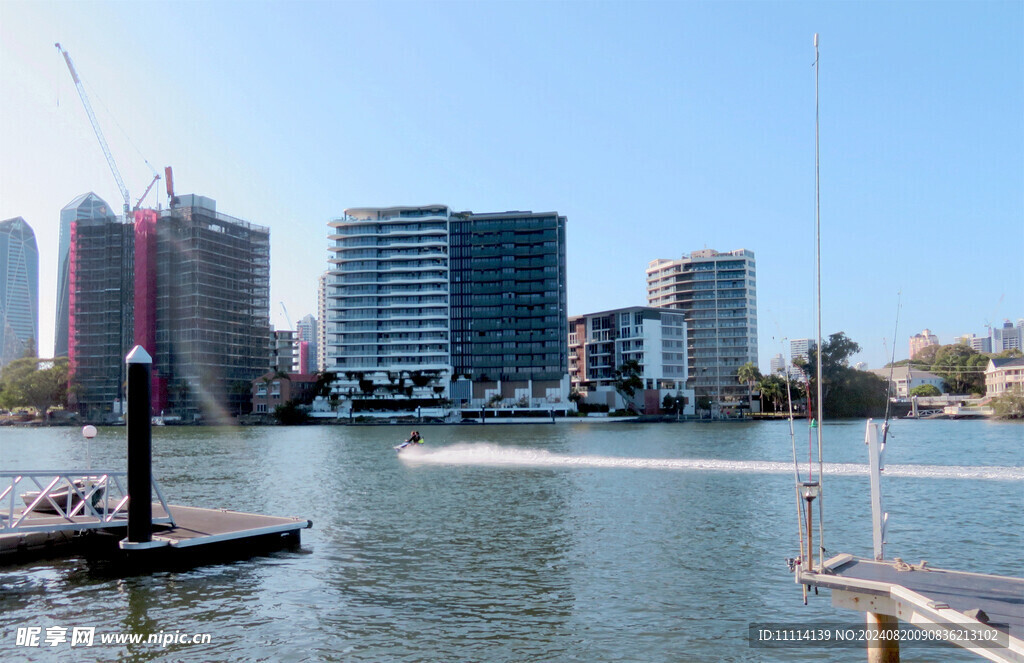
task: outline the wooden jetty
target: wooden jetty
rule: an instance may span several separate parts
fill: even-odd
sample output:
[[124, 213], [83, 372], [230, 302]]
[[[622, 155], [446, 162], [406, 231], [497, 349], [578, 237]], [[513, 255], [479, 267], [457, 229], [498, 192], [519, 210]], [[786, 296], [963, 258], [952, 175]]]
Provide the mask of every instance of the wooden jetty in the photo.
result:
[[[925, 564], [911, 565], [898, 559], [891, 561], [865, 560], [844, 553], [825, 561], [818, 570], [800, 570], [796, 579], [800, 584], [831, 589], [833, 606], [866, 612], [871, 624], [882, 630], [895, 628], [898, 620], [927, 631], [934, 637], [959, 646], [989, 660], [1010, 663], [1024, 663], [1024, 579], [930, 568]], [[899, 661], [899, 640], [879, 638], [869, 650], [869, 661]]]
[[[830, 589], [833, 606], [864, 612], [867, 626], [874, 635], [868, 642], [868, 663], [893, 663], [899, 661], [900, 641], [898, 627], [900, 620], [927, 632], [927, 640], [939, 640], [962, 647], [981, 657], [1002, 663], [1024, 663], [1024, 579], [1019, 578], [931, 568], [924, 562], [909, 564], [898, 558], [886, 561], [884, 553], [887, 515], [883, 510], [880, 483], [885, 443], [879, 440], [878, 426], [869, 420], [865, 437], [869, 453], [874, 552], [874, 559], [863, 559], [844, 553], [814, 565], [810, 552], [795, 571], [797, 583], [809, 587]], [[808, 537], [808, 551], [813, 548]]]

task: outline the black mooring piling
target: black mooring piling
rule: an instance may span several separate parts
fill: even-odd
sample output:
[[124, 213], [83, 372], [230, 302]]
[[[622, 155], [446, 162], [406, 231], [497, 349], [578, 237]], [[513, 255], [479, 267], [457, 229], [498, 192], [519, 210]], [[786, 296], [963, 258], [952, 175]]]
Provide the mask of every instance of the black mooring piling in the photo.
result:
[[127, 485], [129, 497], [127, 539], [128, 544], [149, 544], [152, 540], [152, 494], [150, 384], [152, 365], [152, 358], [141, 345], [137, 345], [126, 357], [128, 382], [127, 395]]

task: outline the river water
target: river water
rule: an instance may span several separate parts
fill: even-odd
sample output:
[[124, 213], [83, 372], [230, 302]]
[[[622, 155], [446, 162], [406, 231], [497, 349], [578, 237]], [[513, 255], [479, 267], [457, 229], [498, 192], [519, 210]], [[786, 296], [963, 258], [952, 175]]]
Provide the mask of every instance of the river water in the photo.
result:
[[[784, 559], [798, 555], [791, 439], [787, 422], [752, 423], [476, 425], [421, 427], [427, 445], [399, 458], [392, 449], [409, 431], [392, 427], [154, 428], [154, 472], [171, 503], [311, 518], [300, 549], [235, 563], [117, 578], [75, 558], [0, 568], [0, 656], [3, 660], [528, 661], [864, 661], [863, 648], [752, 649], [747, 628], [760, 623], [862, 622], [862, 614], [833, 608], [825, 591], [805, 605]], [[1024, 576], [1024, 426], [1003, 423], [960, 421], [897, 421], [890, 438], [882, 487], [890, 520], [887, 555], [935, 567]], [[871, 556], [871, 526], [863, 421], [826, 425], [824, 503], [827, 552]], [[10, 470], [82, 467], [125, 468], [124, 429], [103, 429], [88, 448], [76, 429], [0, 429], [0, 467]], [[96, 627], [93, 646], [19, 646], [18, 628]], [[100, 644], [100, 634], [210, 635], [207, 643]], [[979, 660], [962, 650], [903, 647], [903, 661]], [[809, 429], [800, 421], [795, 434], [798, 458], [806, 465]]]

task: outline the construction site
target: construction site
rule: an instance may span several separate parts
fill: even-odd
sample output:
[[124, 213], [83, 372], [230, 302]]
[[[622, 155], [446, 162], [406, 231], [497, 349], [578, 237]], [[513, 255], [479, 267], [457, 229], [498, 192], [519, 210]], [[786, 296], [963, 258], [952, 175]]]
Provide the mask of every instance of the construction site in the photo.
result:
[[134, 204], [103, 134], [84, 87], [68, 52], [57, 44], [123, 199], [121, 215], [92, 192], [78, 197], [62, 209], [56, 333], [58, 354], [65, 338], [69, 367], [69, 408], [88, 421], [115, 423], [123, 420], [125, 371], [123, 358], [134, 345], [141, 345], [154, 358], [151, 393], [151, 412], [167, 420], [185, 423], [218, 421], [249, 412], [251, 382], [265, 372], [270, 362], [269, 270], [269, 229], [216, 211], [216, 200], [195, 194], [175, 195], [171, 166], [164, 169], [168, 207], [145, 208], [143, 203], [161, 177], [156, 173]]

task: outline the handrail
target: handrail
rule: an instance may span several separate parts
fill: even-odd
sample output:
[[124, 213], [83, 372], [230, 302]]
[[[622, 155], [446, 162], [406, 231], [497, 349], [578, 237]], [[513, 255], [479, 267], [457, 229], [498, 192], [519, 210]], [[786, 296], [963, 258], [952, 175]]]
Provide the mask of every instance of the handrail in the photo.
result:
[[[0, 534], [41, 531], [108, 528], [112, 523], [122, 524], [127, 521], [127, 506], [129, 501], [126, 471], [110, 471], [49, 470], [45, 471], [0, 471], [0, 505]], [[175, 524], [162, 490], [154, 477], [151, 486], [166, 515], [152, 519], [153, 524]]]

